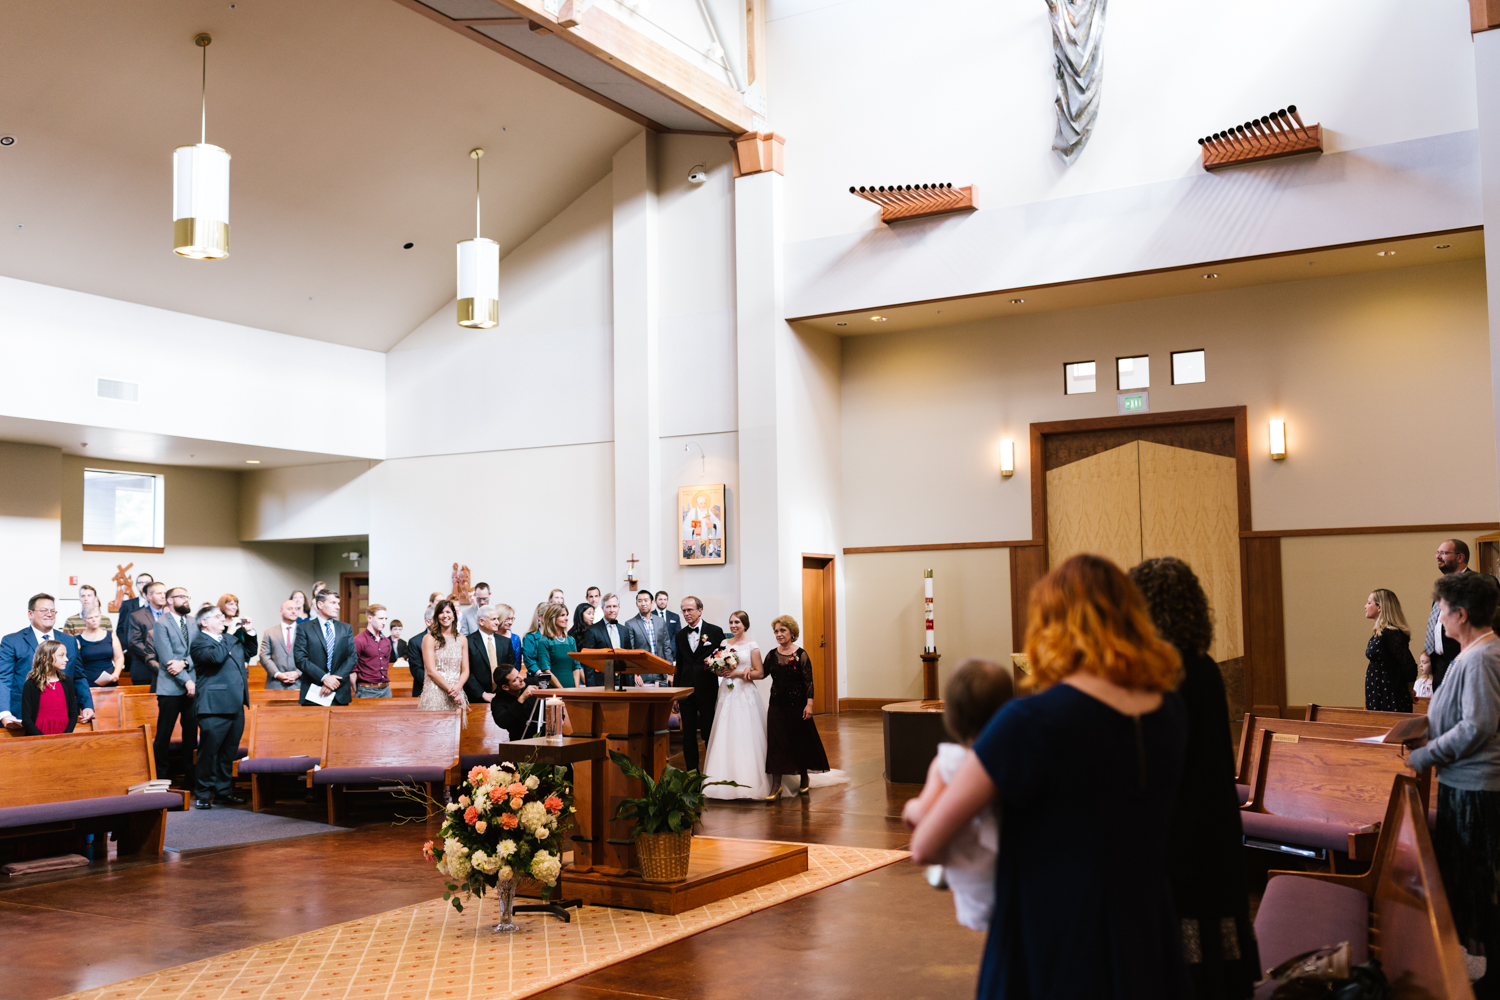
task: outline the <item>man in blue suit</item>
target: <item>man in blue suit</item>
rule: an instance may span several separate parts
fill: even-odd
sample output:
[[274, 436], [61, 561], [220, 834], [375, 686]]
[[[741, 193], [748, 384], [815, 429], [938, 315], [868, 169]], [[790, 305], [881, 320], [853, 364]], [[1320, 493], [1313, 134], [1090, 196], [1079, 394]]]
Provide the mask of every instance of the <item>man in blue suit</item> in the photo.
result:
[[41, 592], [28, 600], [29, 626], [0, 640], [0, 723], [11, 729], [20, 728], [22, 689], [27, 675], [31, 670], [34, 653], [42, 641], [53, 639], [63, 643], [68, 652], [67, 678], [74, 684], [80, 709], [79, 722], [87, 722], [95, 716], [88, 683], [82, 671], [79, 648], [75, 638], [54, 627], [57, 614], [54, 597]]

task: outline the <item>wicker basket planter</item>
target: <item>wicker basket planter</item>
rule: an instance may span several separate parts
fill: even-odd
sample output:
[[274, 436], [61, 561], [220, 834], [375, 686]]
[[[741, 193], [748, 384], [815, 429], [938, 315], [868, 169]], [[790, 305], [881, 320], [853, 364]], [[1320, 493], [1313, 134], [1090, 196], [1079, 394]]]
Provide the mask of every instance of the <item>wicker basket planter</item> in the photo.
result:
[[668, 832], [651, 834], [647, 833], [637, 833], [635, 839], [637, 855], [641, 868], [644, 881], [652, 883], [666, 883], [682, 881], [688, 877], [692, 832], [690, 828], [676, 834]]

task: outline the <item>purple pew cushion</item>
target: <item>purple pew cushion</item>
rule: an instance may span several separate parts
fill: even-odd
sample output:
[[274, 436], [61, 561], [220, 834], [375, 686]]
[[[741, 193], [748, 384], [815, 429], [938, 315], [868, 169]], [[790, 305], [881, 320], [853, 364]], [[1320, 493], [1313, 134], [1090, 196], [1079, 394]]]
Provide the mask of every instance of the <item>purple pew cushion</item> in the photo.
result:
[[353, 767], [325, 768], [315, 772], [313, 776], [314, 784], [356, 784], [412, 782], [443, 782], [447, 769], [443, 767], [421, 766], [395, 767], [386, 766], [382, 767]]
[[159, 792], [110, 796], [4, 808], [0, 808], [0, 828], [9, 828], [164, 809], [182, 809], [183, 801], [182, 794]]
[[1241, 817], [1244, 833], [1248, 837], [1276, 841], [1288, 844], [1344, 851], [1348, 850], [1347, 834], [1358, 831], [1358, 827], [1327, 823], [1322, 821], [1278, 816], [1270, 814], [1241, 810]]
[[1269, 880], [1254, 923], [1262, 967], [1269, 970], [1292, 956], [1313, 949], [1349, 941], [1351, 965], [1362, 963], [1368, 960], [1369, 922], [1369, 898], [1357, 889], [1293, 875], [1281, 875]]
[[471, 769], [476, 766], [488, 767], [500, 763], [499, 753], [495, 754], [463, 754], [460, 758], [460, 771], [466, 774]]
[[289, 757], [245, 758], [239, 762], [239, 774], [302, 774], [313, 768], [320, 759], [308, 756]]
[[1241, 805], [1245, 804], [1249, 799], [1251, 790], [1249, 785], [1243, 784], [1236, 784], [1238, 800]]

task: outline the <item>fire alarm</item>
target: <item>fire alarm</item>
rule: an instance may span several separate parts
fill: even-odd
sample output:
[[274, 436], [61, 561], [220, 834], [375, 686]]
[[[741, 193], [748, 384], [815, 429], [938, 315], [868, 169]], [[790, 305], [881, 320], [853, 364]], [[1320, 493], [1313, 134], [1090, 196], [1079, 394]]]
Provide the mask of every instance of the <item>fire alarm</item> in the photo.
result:
[[69, 586], [78, 586], [79, 582], [79, 578], [77, 575], [69, 576], [68, 581]]

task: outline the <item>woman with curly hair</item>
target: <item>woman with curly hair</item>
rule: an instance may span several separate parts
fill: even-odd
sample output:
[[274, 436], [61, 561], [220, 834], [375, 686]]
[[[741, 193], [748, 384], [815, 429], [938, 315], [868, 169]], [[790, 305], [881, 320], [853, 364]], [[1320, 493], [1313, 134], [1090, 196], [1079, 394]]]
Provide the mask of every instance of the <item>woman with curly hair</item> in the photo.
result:
[[985, 808], [997, 808], [1001, 828], [993, 910], [978, 989], [980, 998], [1041, 996], [1169, 1000], [1191, 996], [1178, 935], [1167, 858], [1168, 829], [1188, 734], [1182, 701], [1174, 694], [1181, 658], [1156, 632], [1139, 591], [1118, 567], [1097, 555], [1072, 556], [1037, 583], [1031, 592], [1025, 648], [1040, 693], [1010, 701], [993, 716], [944, 793], [915, 819], [912, 858], [922, 864], [943, 863], [949, 841]]
[[1176, 648], [1182, 660], [1183, 675], [1178, 691], [1187, 711], [1188, 738], [1183, 773], [1172, 815], [1169, 847], [1171, 884], [1181, 928], [1183, 955], [1198, 1000], [1250, 997], [1260, 973], [1258, 949], [1250, 918], [1242, 855], [1244, 851], [1225, 687], [1218, 665], [1207, 655], [1214, 635], [1208, 599], [1191, 567], [1177, 558], [1148, 559], [1130, 570], [1129, 576], [1141, 592], [1159, 634]]

